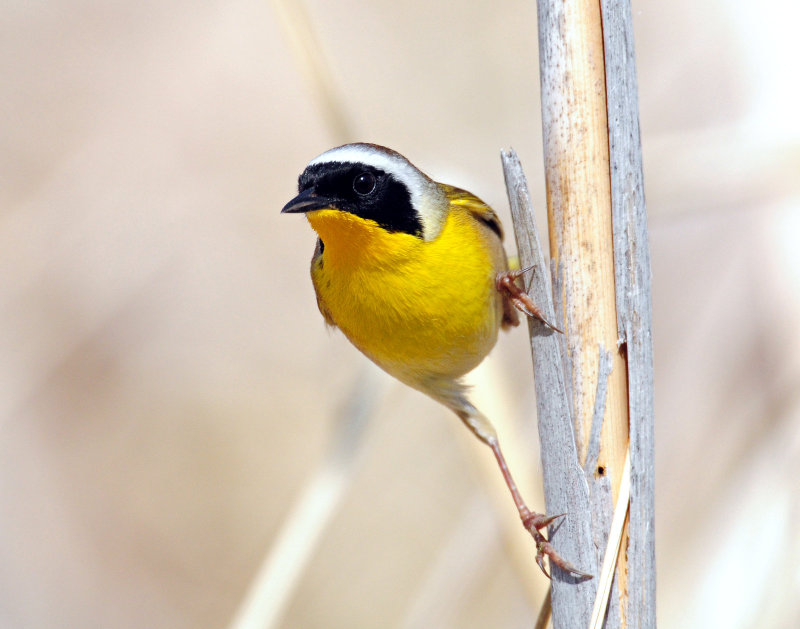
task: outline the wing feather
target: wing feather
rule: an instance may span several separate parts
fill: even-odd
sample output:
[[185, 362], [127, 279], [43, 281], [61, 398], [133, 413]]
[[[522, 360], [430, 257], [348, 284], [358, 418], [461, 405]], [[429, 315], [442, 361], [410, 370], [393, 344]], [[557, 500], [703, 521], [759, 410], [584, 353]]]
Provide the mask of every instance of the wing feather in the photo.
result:
[[487, 204], [471, 193], [462, 189], [443, 184], [442, 185], [445, 189], [447, 197], [452, 205], [463, 207], [467, 209], [480, 221], [490, 228], [498, 237], [502, 241], [504, 237], [502, 225], [499, 218], [494, 210]]

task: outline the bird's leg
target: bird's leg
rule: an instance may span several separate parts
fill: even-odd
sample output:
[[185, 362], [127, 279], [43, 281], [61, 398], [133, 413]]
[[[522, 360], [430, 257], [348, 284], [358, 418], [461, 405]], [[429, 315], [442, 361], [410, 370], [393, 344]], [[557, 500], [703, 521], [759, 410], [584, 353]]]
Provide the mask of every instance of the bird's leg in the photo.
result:
[[544, 556], [549, 557], [550, 562], [558, 566], [563, 570], [581, 577], [592, 578], [590, 574], [583, 572], [561, 557], [549, 541], [539, 531], [566, 514], [550, 516], [531, 511], [525, 503], [518, 489], [500, 448], [498, 439], [494, 439], [487, 442], [494, 454], [503, 475], [505, 482], [511, 493], [518, 510], [519, 515], [525, 529], [529, 531], [535, 540], [537, 549], [536, 562], [547, 577], [551, 578], [544, 565]]
[[517, 284], [517, 280], [533, 267], [529, 267], [524, 269], [506, 271], [499, 274], [496, 279], [497, 290], [501, 292], [505, 298], [509, 299], [514, 306], [523, 313], [540, 321], [549, 328], [558, 332], [563, 333], [562, 331], [547, 320], [541, 310], [534, 302], [528, 293], [521, 287]]
[[592, 578], [590, 575], [579, 570], [559, 555], [555, 549], [539, 530], [546, 527], [555, 520], [565, 515], [548, 516], [531, 511], [525, 503], [519, 491], [500, 448], [498, 439], [495, 431], [489, 420], [469, 403], [465, 401], [461, 408], [452, 408], [462, 420], [478, 438], [492, 449], [507, 486], [511, 493], [524, 527], [534, 538], [537, 548], [536, 561], [546, 576], [550, 577], [544, 565], [544, 557], [548, 556], [550, 561], [564, 570], [578, 576]]

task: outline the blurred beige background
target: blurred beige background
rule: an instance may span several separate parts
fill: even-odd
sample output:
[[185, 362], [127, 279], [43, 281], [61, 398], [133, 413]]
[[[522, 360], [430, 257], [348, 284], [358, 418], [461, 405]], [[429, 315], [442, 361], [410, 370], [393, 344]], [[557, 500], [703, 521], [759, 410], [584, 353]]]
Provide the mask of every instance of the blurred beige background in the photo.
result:
[[[494, 205], [509, 224], [498, 150], [514, 145], [526, 166], [543, 227], [544, 215], [535, 5], [531, 2], [303, 2], [204, 2], [8, 2], [0, 8], [0, 608], [1, 627], [225, 627], [230, 625], [288, 516], [320, 472], [353, 391], [374, 392], [374, 416], [343, 461], [327, 519], [303, 539], [307, 561], [286, 589], [275, 627], [531, 627], [546, 581], [520, 564], [515, 514], [498, 478], [481, 472], [489, 455], [451, 415], [425, 398], [368, 369], [364, 358], [322, 324], [306, 269], [315, 238], [301, 217], [278, 215], [307, 160], [342, 140], [370, 140], [396, 148], [437, 179], [466, 187]], [[800, 627], [800, 334], [800, 123], [797, 116], [798, 7], [789, 0], [758, 4], [681, 0], [667, 3], [634, 2], [646, 190], [651, 229], [656, 367], [658, 612], [663, 627]], [[524, 330], [505, 336], [477, 378], [481, 402], [517, 449], [510, 458], [532, 503], [540, 503], [531, 367]], [[343, 137], [302, 50], [304, 32], [318, 48], [330, 91], [351, 131]]]

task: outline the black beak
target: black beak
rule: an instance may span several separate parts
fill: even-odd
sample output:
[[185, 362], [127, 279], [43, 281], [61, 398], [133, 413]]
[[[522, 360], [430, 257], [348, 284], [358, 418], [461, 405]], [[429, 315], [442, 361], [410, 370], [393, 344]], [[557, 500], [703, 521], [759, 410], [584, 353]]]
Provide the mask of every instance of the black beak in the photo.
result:
[[309, 188], [301, 193], [285, 205], [280, 213], [305, 213], [310, 211], [334, 207], [334, 203], [333, 199], [317, 196], [313, 193], [313, 189]]

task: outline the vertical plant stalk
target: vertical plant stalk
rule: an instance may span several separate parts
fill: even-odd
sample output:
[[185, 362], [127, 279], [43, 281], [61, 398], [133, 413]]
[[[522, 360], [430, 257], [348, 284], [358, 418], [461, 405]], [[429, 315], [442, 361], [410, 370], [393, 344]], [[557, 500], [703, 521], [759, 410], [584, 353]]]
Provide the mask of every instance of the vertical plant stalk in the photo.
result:
[[618, 334], [627, 364], [628, 402], [631, 468], [630, 504], [627, 557], [627, 590], [623, 605], [626, 626], [633, 628], [655, 628], [656, 610], [654, 422], [651, 284], [651, 273], [638, 108], [638, 91], [634, 52], [632, 16], [630, 0], [601, 0], [606, 74], [610, 167], [616, 288]]
[[[618, 341], [608, 139], [608, 120], [606, 107], [603, 36], [599, 5], [585, 0], [539, 0], [539, 27], [542, 115], [551, 256], [563, 272], [561, 301], [563, 305], [567, 350], [572, 368], [571, 379], [578, 445], [582, 460], [586, 458], [599, 375], [598, 346], [616, 349]], [[616, 499], [627, 447], [628, 426], [624, 359], [614, 350], [601, 435], [601, 447], [597, 464], [612, 480], [612, 498]]]
[[[557, 294], [553, 296], [565, 336], [559, 343], [545, 337], [533, 322], [530, 327], [537, 393], [539, 416], [547, 511], [556, 514], [566, 503], [573, 541], [561, 539], [559, 530], [552, 537], [559, 551], [593, 573], [603, 558], [631, 437], [631, 468], [630, 545], [624, 537], [615, 579], [610, 583], [605, 627], [655, 626], [653, 517], [652, 356], [650, 337], [650, 276], [629, 4], [623, 0], [605, 0], [603, 7], [587, 0], [538, 0], [538, 13], [542, 115], [550, 245]], [[555, 570], [552, 594], [554, 628], [587, 627], [594, 593], [592, 582], [567, 585]], [[522, 264], [537, 263], [537, 270], [547, 269], [543, 259], [529, 257], [524, 241], [537, 238], [531, 219], [515, 212], [508, 157], [503, 155]], [[553, 313], [550, 295], [541, 295], [543, 277], [535, 277], [530, 292], [548, 316]], [[583, 544], [588, 530], [590, 558], [573, 545]], [[582, 460], [587, 462], [583, 484], [575, 476]], [[548, 452], [548, 447], [562, 448], [560, 453]], [[617, 505], [623, 514], [628, 503]], [[534, 237], [524, 234], [533, 227]]]
[[[592, 574], [597, 574], [598, 561], [592, 540], [591, 515], [588, 486], [578, 456], [560, 348], [560, 336], [536, 320], [528, 318], [535, 379], [538, 424], [547, 514], [568, 514], [554, 527], [550, 527], [550, 539], [559, 554], [578, 568]], [[527, 290], [549, 321], [554, 321], [553, 299], [549, 279], [549, 268], [541, 248], [526, 180], [516, 153], [512, 150], [501, 154], [520, 260], [522, 267], [534, 266]], [[596, 587], [593, 580], [578, 579], [551, 564], [553, 620], [555, 628], [588, 627]]]
[[[607, 383], [600, 435], [600, 447], [592, 470], [586, 470], [591, 491], [592, 539], [598, 553], [604, 552], [622, 475], [628, 442], [626, 367], [618, 346], [615, 282], [603, 33], [599, 4], [588, 0], [538, 0], [538, 13], [543, 139], [551, 256], [561, 272], [561, 294], [555, 296], [563, 305], [567, 361], [572, 370], [565, 375], [571, 384], [574, 429], [581, 462], [587, 458], [600, 376], [599, 346], [611, 350], [611, 370]], [[609, 626], [620, 626], [620, 592], [625, 590], [625, 562], [621, 562], [616, 587], [612, 589], [608, 612]], [[553, 592], [554, 626], [571, 626], [559, 622], [559, 601]]]

